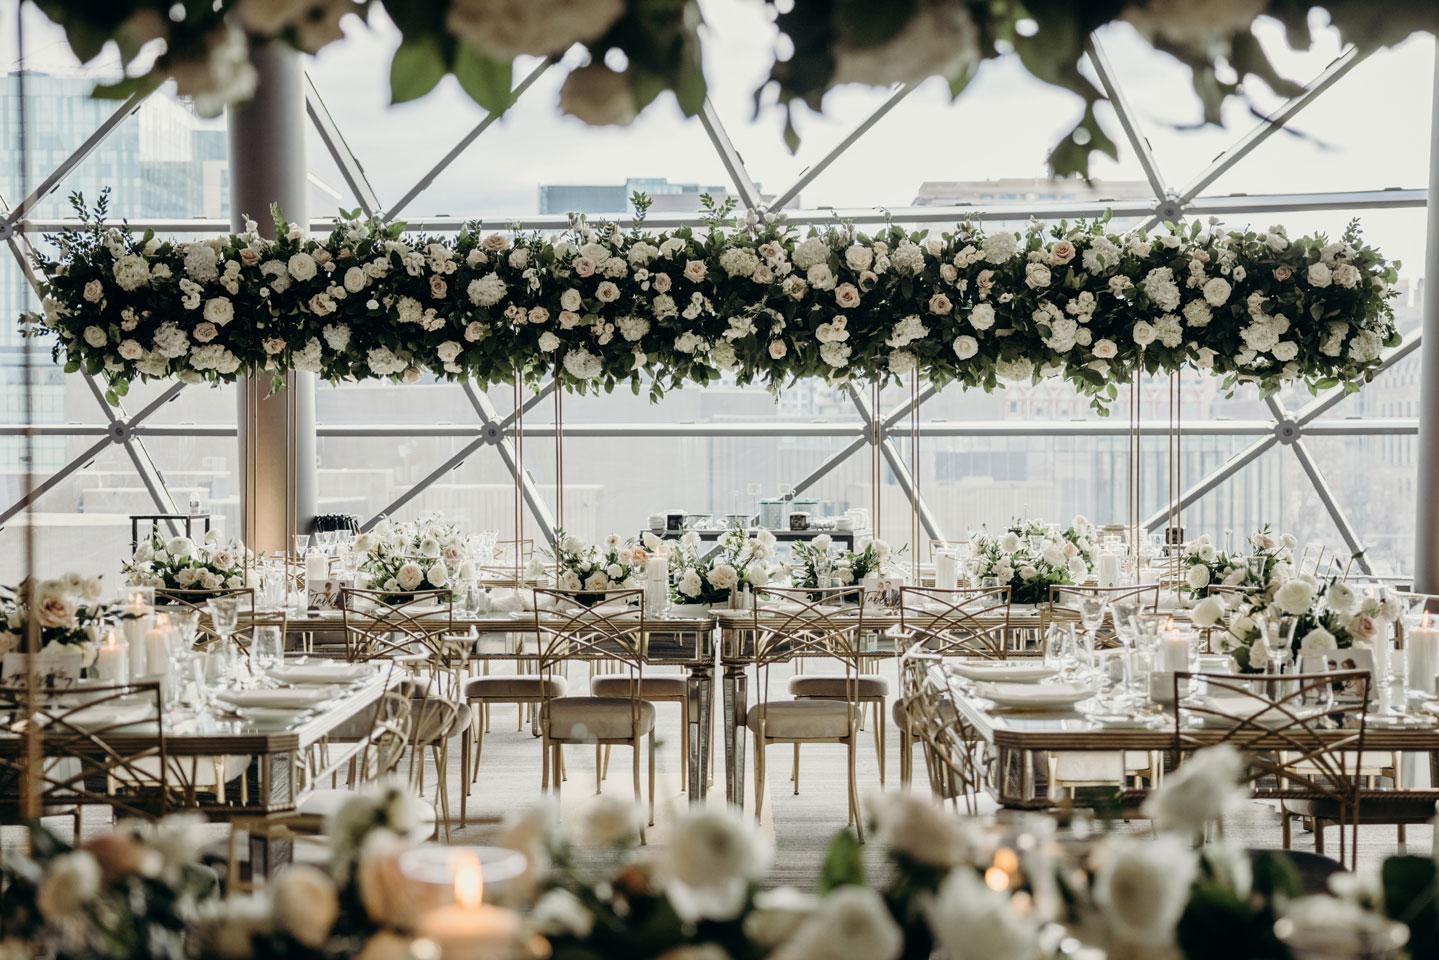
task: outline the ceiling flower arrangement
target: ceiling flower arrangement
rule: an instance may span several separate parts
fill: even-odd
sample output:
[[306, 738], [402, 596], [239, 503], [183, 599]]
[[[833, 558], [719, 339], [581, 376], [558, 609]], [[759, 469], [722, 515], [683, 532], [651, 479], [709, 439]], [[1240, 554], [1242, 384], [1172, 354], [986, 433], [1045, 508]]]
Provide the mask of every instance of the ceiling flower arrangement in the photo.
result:
[[[1115, 144], [1096, 119], [1094, 104], [1105, 97], [1080, 68], [1088, 34], [1113, 22], [1131, 23], [1151, 45], [1188, 65], [1205, 122], [1219, 124], [1224, 99], [1241, 95], [1251, 76], [1285, 97], [1303, 89], [1273, 68], [1251, 28], [1257, 16], [1277, 18], [1291, 47], [1308, 50], [1312, 42], [1309, 0], [1149, 0], [1072, 3], [918, 0], [860, 3], [843, 0], [764, 0], [777, 27], [776, 60], [755, 97], [757, 105], [777, 101], [785, 112], [785, 137], [793, 148], [798, 139], [790, 114], [797, 103], [819, 112], [830, 88], [852, 83], [883, 87], [941, 76], [958, 97], [984, 60], [1013, 55], [1037, 78], [1077, 94], [1086, 104], [1080, 119], [1048, 155], [1053, 175], [1087, 174], [1091, 152], [1115, 155]], [[560, 92], [560, 109], [592, 124], [626, 124], [665, 91], [672, 91], [686, 116], [699, 112], [705, 97], [699, 6], [690, 0], [379, 0], [403, 36], [389, 67], [393, 102], [423, 97], [449, 73], [485, 109], [500, 113], [513, 102], [513, 61], [520, 55], [558, 57], [577, 44], [587, 48], [590, 62], [571, 69]], [[121, 98], [171, 79], [208, 115], [252, 94], [256, 78], [249, 51], [272, 40], [312, 53], [342, 37], [345, 14], [369, 15], [375, 0], [222, 0], [176, 3], [171, 0], [123, 0], [102, 4], [32, 0], [62, 28], [75, 55], [88, 63], [114, 40], [129, 75], [99, 93]], [[1439, 7], [1428, 0], [1393, 0], [1381, 4], [1346, 1], [1321, 5], [1343, 42], [1367, 50], [1395, 45], [1415, 31], [1439, 29]], [[155, 40], [164, 50], [152, 63], [140, 50]]]
[[279, 220], [273, 242], [256, 230], [200, 242], [178, 243], [104, 224], [105, 199], [90, 211], [72, 197], [85, 226], [54, 236], [60, 257], [36, 260], [43, 279], [43, 312], [22, 318], [30, 335], [52, 334], [65, 368], [107, 378], [113, 400], [138, 379], [223, 382], [297, 369], [334, 381], [377, 379], [414, 382], [424, 375], [489, 384], [554, 377], [574, 392], [648, 389], [653, 399], [682, 384], [705, 384], [725, 375], [778, 390], [799, 377], [818, 377], [833, 383], [907, 380], [912, 371], [934, 383], [992, 390], [1004, 383], [1063, 378], [1103, 408], [1134, 375], [1200, 368], [1269, 393], [1290, 382], [1355, 390], [1375, 372], [1383, 349], [1398, 343], [1390, 302], [1398, 268], [1364, 243], [1355, 223], [1341, 237], [1289, 237], [1284, 229], [1226, 230], [1214, 221], [1151, 233], [1109, 234], [1103, 220], [991, 232], [970, 221], [936, 237], [891, 225], [870, 236], [842, 226], [802, 234], [780, 215], [731, 217], [732, 206], [710, 204], [707, 229], [653, 233], [642, 225], [647, 198], [636, 195], [640, 224], [630, 230], [578, 220], [562, 234], [485, 233], [472, 226], [451, 237], [405, 235], [402, 226], [345, 217], [329, 235], [315, 238]]

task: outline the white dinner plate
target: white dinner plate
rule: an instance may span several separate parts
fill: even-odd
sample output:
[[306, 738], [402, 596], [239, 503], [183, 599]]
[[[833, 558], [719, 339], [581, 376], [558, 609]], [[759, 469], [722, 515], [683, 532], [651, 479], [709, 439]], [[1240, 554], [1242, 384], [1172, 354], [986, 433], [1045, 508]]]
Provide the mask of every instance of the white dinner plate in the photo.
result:
[[330, 663], [321, 662], [317, 663], [292, 664], [273, 668], [267, 673], [270, 678], [285, 684], [346, 684], [356, 682], [372, 676], [375, 672], [373, 667], [362, 664]]
[[138, 723], [154, 719], [153, 702], [140, 701], [131, 703], [119, 702], [105, 702], [81, 708], [56, 719], [64, 725], [82, 732], [104, 731], [110, 728], [127, 724]]
[[975, 690], [978, 695], [993, 702], [1001, 708], [1023, 710], [1060, 710], [1072, 707], [1076, 704], [1093, 696], [1096, 691], [1092, 685], [1073, 682], [1025, 683], [994, 682], [977, 684]]
[[297, 687], [293, 688], [232, 690], [219, 692], [215, 695], [217, 700], [242, 708], [262, 707], [283, 708], [309, 707], [333, 699], [336, 692], [333, 687]]
[[1303, 708], [1296, 704], [1286, 704], [1284, 711], [1267, 705], [1270, 701], [1256, 696], [1231, 695], [1222, 697], [1199, 697], [1196, 704], [1206, 712], [1198, 714], [1205, 727], [1220, 728], [1238, 726], [1241, 722], [1270, 729], [1298, 728], [1299, 723], [1324, 713], [1323, 709], [1316, 707]]
[[1053, 677], [1058, 673], [1058, 668], [1047, 666], [1042, 663], [998, 661], [952, 661], [944, 663], [944, 667], [947, 672], [970, 680], [995, 682], [1034, 683]]

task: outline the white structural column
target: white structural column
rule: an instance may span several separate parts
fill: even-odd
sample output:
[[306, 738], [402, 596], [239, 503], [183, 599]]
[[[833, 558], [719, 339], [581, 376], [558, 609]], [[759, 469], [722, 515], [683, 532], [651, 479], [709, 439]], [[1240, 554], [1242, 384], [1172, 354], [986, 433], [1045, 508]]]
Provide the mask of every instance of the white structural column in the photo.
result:
[[[316, 509], [314, 374], [291, 372], [287, 379], [287, 389], [271, 395], [268, 377], [241, 382], [239, 392], [239, 427], [243, 536], [247, 545], [256, 550], [286, 549], [292, 532], [306, 532]], [[274, 44], [254, 50], [253, 59], [260, 78], [253, 99], [228, 109], [230, 152], [232, 228], [241, 231], [247, 214], [268, 235], [272, 230], [270, 207], [277, 203], [287, 221], [307, 225], [306, 88], [301, 55]], [[236, 323], [264, 323], [263, 317], [236, 317]]]
[[1414, 591], [1439, 594], [1439, 39], [1436, 39], [1436, 55], [1433, 99], [1429, 113], [1431, 124], [1431, 145], [1422, 323], [1419, 429], [1415, 462], [1417, 469]]

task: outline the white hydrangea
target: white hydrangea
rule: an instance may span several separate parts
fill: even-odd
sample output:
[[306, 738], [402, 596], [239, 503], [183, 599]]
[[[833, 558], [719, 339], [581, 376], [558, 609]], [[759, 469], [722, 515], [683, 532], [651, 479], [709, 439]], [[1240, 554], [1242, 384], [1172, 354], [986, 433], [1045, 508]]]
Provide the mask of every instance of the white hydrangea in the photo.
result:
[[190, 349], [189, 337], [185, 331], [172, 321], [166, 321], [159, 326], [153, 336], [153, 343], [155, 351], [162, 356], [168, 358], [175, 358], [185, 355]]
[[1141, 285], [1145, 293], [1158, 308], [1167, 312], [1178, 309], [1180, 301], [1180, 291], [1174, 279], [1172, 270], [1167, 267], [1158, 267], [1150, 270]]
[[319, 373], [322, 367], [322, 347], [320, 341], [314, 337], [310, 337], [303, 349], [292, 352], [292, 363], [295, 368], [304, 372]]
[[388, 376], [400, 374], [407, 368], [408, 363], [399, 357], [388, 348], [381, 346], [369, 348], [366, 355], [369, 368], [377, 376]]
[[898, 273], [904, 276], [917, 276], [924, 270], [924, 250], [917, 244], [905, 239], [890, 257], [891, 264]]
[[720, 253], [719, 264], [729, 277], [749, 277], [760, 264], [760, 260], [753, 251], [745, 247], [731, 246]]
[[1186, 324], [1192, 327], [1201, 328], [1207, 326], [1212, 320], [1212, 311], [1208, 303], [1203, 300], [1192, 300], [1183, 307], [1183, 313]]
[[563, 359], [563, 365], [566, 371], [578, 380], [591, 380], [600, 376], [603, 371], [602, 359], [582, 347], [570, 350]]
[[998, 360], [995, 365], [996, 374], [1003, 379], [1015, 382], [1026, 382], [1031, 380], [1033, 375], [1033, 363], [1028, 358], [1019, 357], [1012, 360]]
[[984, 261], [993, 264], [1002, 264], [1014, 257], [1018, 250], [1018, 239], [1015, 234], [1007, 231], [1001, 231], [987, 235], [981, 246], [981, 251]]
[[647, 334], [650, 328], [650, 323], [646, 318], [627, 315], [619, 318], [617, 322], [618, 329], [625, 340], [631, 342], [639, 341]]
[[150, 270], [148, 262], [142, 255], [130, 254], [118, 259], [113, 268], [113, 275], [116, 282], [123, 290], [130, 291], [148, 284], [150, 279]]
[[896, 323], [891, 334], [886, 340], [886, 344], [892, 348], [901, 349], [926, 336], [929, 332], [918, 315], [912, 314], [903, 318]]
[[185, 270], [188, 277], [196, 282], [203, 283], [216, 279], [219, 275], [218, 262], [218, 256], [215, 250], [204, 244], [192, 243], [187, 247], [184, 259]]
[[821, 345], [820, 350], [821, 359], [830, 367], [838, 369], [847, 365], [852, 351], [849, 345], [840, 341], [830, 341]]
[[488, 307], [497, 304], [507, 294], [507, 285], [496, 273], [492, 272], [482, 277], [471, 281], [467, 288], [467, 293], [471, 302], [477, 306]]
[[1090, 274], [1098, 274], [1118, 264], [1121, 254], [1120, 248], [1108, 239], [1102, 236], [1093, 238], [1083, 253], [1081, 259], [1084, 267]]
[[799, 242], [796, 246], [791, 260], [799, 270], [806, 271], [818, 264], [827, 263], [831, 252], [828, 244], [822, 239], [818, 237], [811, 237]]
[[326, 344], [333, 350], [337, 352], [342, 352], [346, 350], [349, 344], [351, 333], [350, 327], [343, 323], [333, 323], [324, 325], [321, 332]]
[[902, 376], [916, 369], [918, 362], [918, 358], [913, 352], [906, 350], [895, 350], [890, 353], [887, 363], [891, 373]]

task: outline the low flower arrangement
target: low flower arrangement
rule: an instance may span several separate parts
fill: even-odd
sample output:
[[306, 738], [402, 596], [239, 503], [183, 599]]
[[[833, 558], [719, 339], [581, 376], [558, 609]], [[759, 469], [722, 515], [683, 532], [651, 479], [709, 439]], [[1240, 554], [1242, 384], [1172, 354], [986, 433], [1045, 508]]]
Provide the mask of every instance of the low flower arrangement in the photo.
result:
[[[1306, 572], [1264, 589], [1255, 588], [1240, 595], [1229, 614], [1221, 646], [1229, 652], [1244, 673], [1263, 673], [1269, 665], [1269, 654], [1257, 622], [1262, 617], [1297, 617], [1291, 656], [1322, 655], [1349, 648], [1370, 649], [1377, 642], [1386, 642], [1389, 629], [1401, 614], [1399, 603], [1392, 597], [1363, 594], [1337, 578], [1322, 582]], [[1196, 606], [1196, 621], [1207, 626], [1215, 613], [1206, 606], [1202, 618]], [[1210, 597], [1203, 604], [1220, 601], [1218, 597]], [[1215, 622], [1224, 615], [1221, 607]]]
[[1095, 538], [1096, 531], [1093, 525], [1082, 515], [1076, 515], [1068, 526], [1061, 533], [1062, 538], [1075, 548], [1072, 555], [1068, 548], [1064, 548], [1067, 556], [1077, 556], [1083, 560], [1088, 571], [1092, 573], [1095, 567], [1098, 548]]
[[671, 602], [679, 605], [727, 603], [733, 591], [747, 587], [757, 592], [770, 583], [777, 567], [772, 559], [776, 552], [776, 539], [770, 531], [761, 529], [751, 538], [743, 526], [734, 523], [721, 536], [718, 549], [708, 556], [703, 556], [702, 542], [695, 531], [687, 532], [677, 540], [662, 540], [654, 534], [645, 534], [644, 547], [650, 554], [668, 550], [671, 585]]
[[72, 572], [50, 580], [28, 580], [17, 586], [0, 588], [0, 655], [24, 648], [26, 631], [31, 616], [38, 620], [41, 650], [51, 645], [81, 647], [88, 663], [100, 638], [100, 629], [105, 622], [118, 619], [121, 615], [117, 605], [100, 601], [102, 588], [100, 579]]
[[254, 555], [237, 539], [222, 540], [211, 530], [201, 544], [183, 536], [166, 539], [157, 535], [140, 542], [129, 562], [121, 566], [128, 585], [174, 590], [205, 590], [238, 589], [255, 585]]
[[371, 531], [356, 538], [354, 550], [364, 556], [358, 568], [365, 575], [368, 589], [382, 591], [387, 601], [400, 603], [406, 594], [424, 590], [449, 590], [456, 599], [462, 586], [476, 578], [475, 566], [467, 557], [466, 540], [455, 524], [445, 521], [438, 514], [401, 524], [383, 517]]
[[834, 551], [832, 538], [826, 534], [820, 534], [807, 543], [798, 542], [793, 545], [792, 554], [798, 568], [791, 573], [793, 585], [799, 588], [816, 588], [820, 585], [821, 571], [827, 571], [827, 576], [836, 580], [840, 586], [862, 584], [870, 574], [879, 575], [894, 555], [892, 549], [886, 541], [878, 539], [871, 540], [859, 551]]
[[558, 589], [566, 591], [594, 591], [594, 596], [579, 598], [581, 602], [598, 602], [603, 591], [642, 587], [642, 568], [646, 553], [633, 537], [625, 541], [616, 534], [607, 535], [602, 545], [590, 544], [557, 528], [554, 550], [545, 552], [555, 562], [555, 581]]
[[1249, 538], [1250, 552], [1246, 554], [1230, 552], [1217, 546], [1207, 534], [1201, 536], [1187, 546], [1181, 555], [1181, 563], [1185, 571], [1185, 583], [1191, 598], [1198, 600], [1208, 595], [1212, 586], [1218, 586], [1268, 590], [1281, 584], [1293, 575], [1292, 552], [1296, 544], [1294, 536], [1275, 537], [1267, 524]]
[[1033, 536], [1043, 538], [1036, 550], [1031, 548], [1028, 533], [1022, 536], [1012, 528], [996, 537], [982, 533], [974, 537], [971, 546], [972, 554], [978, 561], [978, 578], [995, 578], [1010, 588], [1010, 601], [1015, 604], [1043, 604], [1049, 602], [1051, 586], [1072, 585], [1083, 581], [1089, 574], [1089, 564], [1079, 554], [1079, 548], [1065, 538], [1055, 534], [1041, 524], [1033, 527]]

